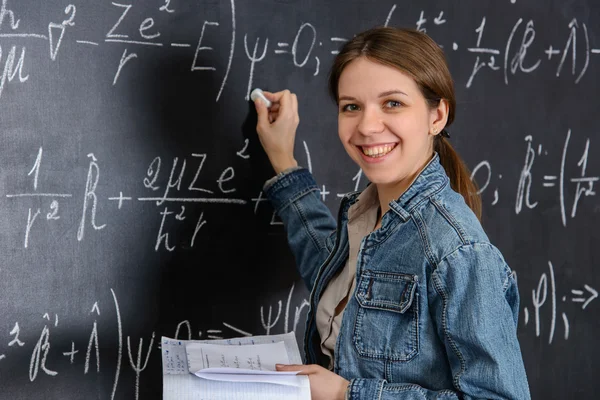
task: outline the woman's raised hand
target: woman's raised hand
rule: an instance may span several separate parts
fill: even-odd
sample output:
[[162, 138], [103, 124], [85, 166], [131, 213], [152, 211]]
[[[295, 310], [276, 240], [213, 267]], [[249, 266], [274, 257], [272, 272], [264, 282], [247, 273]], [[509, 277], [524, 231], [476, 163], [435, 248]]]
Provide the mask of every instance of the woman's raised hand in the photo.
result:
[[296, 130], [299, 123], [298, 106], [297, 96], [288, 90], [278, 92], [274, 93], [264, 91], [263, 93], [268, 100], [272, 102], [272, 106], [268, 109], [261, 99], [255, 100], [255, 104], [258, 116], [258, 120], [256, 129], [262, 146], [266, 153], [276, 173], [279, 173], [287, 169], [298, 165], [293, 155]]

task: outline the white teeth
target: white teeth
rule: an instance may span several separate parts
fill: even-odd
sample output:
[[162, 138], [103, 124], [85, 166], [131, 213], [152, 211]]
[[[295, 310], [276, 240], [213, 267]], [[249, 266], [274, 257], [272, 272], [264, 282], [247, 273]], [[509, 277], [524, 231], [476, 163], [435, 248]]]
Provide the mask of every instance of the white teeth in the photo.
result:
[[366, 155], [370, 157], [375, 157], [373, 158], [381, 157], [387, 154], [394, 149], [395, 145], [389, 145], [385, 145], [372, 147], [364, 148], [366, 147], [361, 147], [362, 152]]

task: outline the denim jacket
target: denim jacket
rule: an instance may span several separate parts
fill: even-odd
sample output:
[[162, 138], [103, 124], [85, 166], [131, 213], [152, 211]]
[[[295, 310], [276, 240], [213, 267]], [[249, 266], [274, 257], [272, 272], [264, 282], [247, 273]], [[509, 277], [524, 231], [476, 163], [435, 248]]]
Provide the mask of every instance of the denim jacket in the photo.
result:
[[[519, 299], [515, 277], [499, 251], [490, 243], [479, 222], [459, 194], [451, 189], [448, 178], [436, 154], [402, 196], [389, 204], [391, 209], [382, 217], [381, 227], [363, 238], [357, 259], [356, 288], [346, 305], [334, 354], [334, 372], [350, 381], [349, 399], [531, 399], [517, 335]], [[346, 194], [340, 206], [337, 222], [320, 198], [319, 190], [311, 174], [303, 167], [281, 175], [265, 187], [265, 192], [285, 225], [289, 243], [301, 275], [310, 291], [310, 309], [308, 313], [304, 346], [306, 362], [327, 365], [320, 350], [320, 340], [315, 321], [316, 307], [327, 284], [339, 269], [343, 268], [348, 257], [347, 210], [358, 198], [358, 193]]]

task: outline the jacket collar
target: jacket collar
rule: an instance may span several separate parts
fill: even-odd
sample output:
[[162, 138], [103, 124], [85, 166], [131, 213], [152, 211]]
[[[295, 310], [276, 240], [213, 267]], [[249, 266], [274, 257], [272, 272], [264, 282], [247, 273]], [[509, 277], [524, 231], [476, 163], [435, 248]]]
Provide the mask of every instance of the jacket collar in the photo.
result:
[[443, 167], [440, 162], [438, 153], [434, 153], [433, 157], [408, 188], [397, 200], [390, 202], [390, 208], [399, 215], [402, 219], [407, 220], [410, 216], [410, 212], [419, 204], [443, 188], [449, 183], [449, 179]]
[[[439, 159], [439, 155], [436, 151], [433, 157], [414, 180], [404, 193], [396, 200], [389, 203], [391, 209], [404, 220], [409, 219], [411, 210], [424, 200], [428, 198], [443, 188], [449, 183], [449, 179]], [[349, 207], [356, 203], [361, 192], [358, 191], [347, 194], [343, 200], [341, 205], [343, 214], [347, 214]]]

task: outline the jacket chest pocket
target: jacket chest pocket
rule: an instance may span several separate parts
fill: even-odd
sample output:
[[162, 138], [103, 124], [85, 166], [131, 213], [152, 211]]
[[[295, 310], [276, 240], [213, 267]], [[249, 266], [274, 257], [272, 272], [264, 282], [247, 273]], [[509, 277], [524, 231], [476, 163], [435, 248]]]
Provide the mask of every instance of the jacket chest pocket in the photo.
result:
[[393, 361], [407, 361], [413, 358], [418, 352], [418, 294], [417, 289], [418, 277], [414, 275], [364, 270], [358, 281], [355, 296], [359, 305], [355, 323], [353, 339], [356, 350], [363, 357], [382, 359]]

